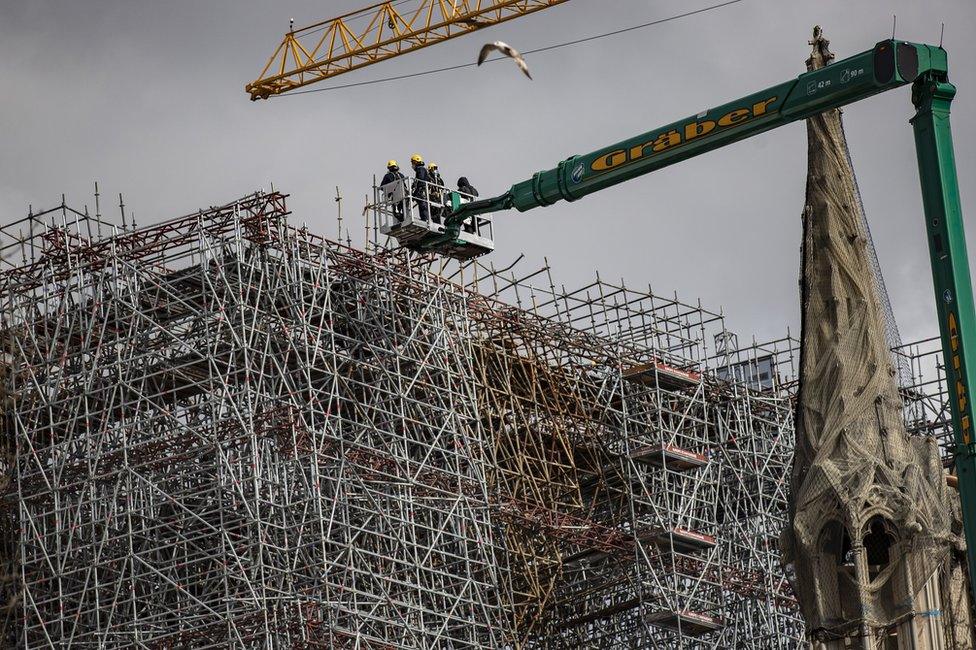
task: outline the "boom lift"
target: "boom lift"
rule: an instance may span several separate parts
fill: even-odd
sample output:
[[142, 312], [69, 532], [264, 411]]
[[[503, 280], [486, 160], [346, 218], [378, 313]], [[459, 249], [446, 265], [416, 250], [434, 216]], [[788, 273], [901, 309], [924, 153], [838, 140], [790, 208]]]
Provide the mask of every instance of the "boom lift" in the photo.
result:
[[976, 372], [976, 357], [969, 357], [969, 349], [976, 345], [976, 319], [949, 121], [950, 105], [956, 90], [947, 78], [947, 54], [941, 47], [886, 39], [872, 49], [802, 75], [792, 80], [585, 155], [568, 157], [551, 170], [539, 172], [497, 197], [460, 204], [455, 201], [441, 228], [407, 244], [411, 248], [451, 255], [460, 243], [461, 224], [481, 215], [513, 208], [522, 212], [564, 200], [569, 201], [777, 127], [911, 83], [916, 114], [911, 121], [914, 130], [931, 264], [955, 439], [955, 460], [964, 519], [971, 584], [976, 589], [976, 443], [973, 439], [973, 414], [968, 381]]

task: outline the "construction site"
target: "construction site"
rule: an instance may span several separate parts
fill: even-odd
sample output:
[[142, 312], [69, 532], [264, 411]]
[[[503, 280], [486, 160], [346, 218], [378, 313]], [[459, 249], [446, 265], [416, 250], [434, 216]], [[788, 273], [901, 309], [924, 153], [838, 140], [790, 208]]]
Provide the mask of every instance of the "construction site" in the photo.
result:
[[[801, 329], [764, 342], [727, 327], [724, 312], [692, 298], [600, 276], [578, 288], [566, 288], [556, 267], [527, 264], [515, 250], [493, 250], [504, 211], [568, 200], [635, 176], [656, 137], [571, 159], [496, 198], [469, 196], [431, 178], [420, 194], [400, 177], [374, 185], [364, 208], [365, 242], [314, 232], [283, 190], [258, 191], [180, 216], [138, 226], [123, 204], [109, 217], [104, 198], [35, 209], [0, 226], [3, 507], [0, 511], [0, 639], [9, 648], [690, 649], [944, 650], [976, 648], [968, 482], [972, 475], [966, 407], [955, 398], [967, 363], [957, 356], [972, 324], [967, 274], [948, 288], [960, 306], [942, 335], [906, 342], [899, 335], [841, 124], [840, 100], [791, 111], [807, 123], [808, 155], [799, 284]], [[324, 57], [292, 31], [248, 92], [257, 100], [358, 68], [364, 41], [336, 53], [337, 18], [313, 36], [332, 43], [331, 59], [286, 75], [286, 56]], [[377, 29], [471, 31], [523, 15], [559, 2], [454, 3], [449, 23], [406, 21], [391, 1], [369, 8]], [[787, 115], [791, 95], [775, 88], [746, 100], [746, 114], [722, 105], [696, 117], [691, 133]], [[910, 83], [904, 51], [911, 46], [917, 69], [943, 65], [925, 46], [884, 40], [849, 66], [893, 64], [893, 83]], [[807, 75], [833, 74], [834, 56], [818, 27], [808, 50]], [[872, 95], [888, 82], [876, 71]]]

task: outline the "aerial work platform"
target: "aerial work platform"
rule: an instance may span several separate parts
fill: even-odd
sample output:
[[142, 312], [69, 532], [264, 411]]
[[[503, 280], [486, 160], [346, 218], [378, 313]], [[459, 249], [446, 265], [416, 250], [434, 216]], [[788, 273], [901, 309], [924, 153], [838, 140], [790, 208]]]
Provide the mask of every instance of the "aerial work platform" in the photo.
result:
[[[434, 183], [413, 180], [423, 189], [415, 195], [409, 191], [404, 180], [398, 180], [379, 186], [374, 186], [374, 209], [380, 233], [394, 238], [404, 247], [420, 250], [419, 243], [432, 235], [443, 235], [446, 231], [444, 223], [447, 215], [460, 206], [470, 202], [472, 198]], [[486, 254], [494, 250], [492, 215], [481, 214], [464, 219], [455, 239], [441, 243], [433, 251], [456, 259], [467, 260]]]

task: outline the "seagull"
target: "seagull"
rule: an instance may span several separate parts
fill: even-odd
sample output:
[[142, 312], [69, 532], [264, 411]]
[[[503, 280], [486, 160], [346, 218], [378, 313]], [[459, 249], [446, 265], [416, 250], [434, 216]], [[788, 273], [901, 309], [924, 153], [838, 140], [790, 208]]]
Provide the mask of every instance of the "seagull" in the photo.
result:
[[513, 59], [523, 73], [531, 80], [532, 78], [529, 72], [528, 67], [522, 56], [516, 49], [505, 43], [500, 41], [485, 44], [481, 49], [477, 64], [480, 66], [487, 58], [493, 50], [498, 52]]

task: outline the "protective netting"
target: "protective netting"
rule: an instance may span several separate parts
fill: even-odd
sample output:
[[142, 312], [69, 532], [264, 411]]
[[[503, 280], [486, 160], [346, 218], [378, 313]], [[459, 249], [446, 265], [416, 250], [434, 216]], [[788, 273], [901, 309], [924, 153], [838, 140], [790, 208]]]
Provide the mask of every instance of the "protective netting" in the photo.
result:
[[[856, 176], [854, 172], [849, 150], [845, 146], [846, 159], [851, 172], [850, 178], [854, 188], [856, 205], [865, 234], [865, 242], [866, 250], [872, 269], [884, 320], [884, 332], [889, 352], [902, 347], [902, 341], [888, 293], [871, 233]], [[911, 383], [912, 372], [907, 357], [891, 352], [893, 361], [897, 371], [899, 384], [903, 388]], [[839, 119], [842, 139], [846, 144], [846, 133], [843, 126], [843, 121]]]
[[[846, 639], [856, 647], [870, 647], [906, 623], [914, 636], [924, 627], [946, 642], [921, 647], [970, 647], [971, 640], [946, 638], [952, 621], [968, 615], [965, 607], [953, 607], [946, 596], [950, 551], [960, 548], [958, 500], [948, 492], [935, 439], [908, 436], [903, 422], [897, 370], [890, 355], [887, 299], [879, 285], [875, 260], [846, 145], [839, 110], [831, 110], [808, 120], [808, 168], [801, 281], [802, 295], [801, 385], [797, 413], [791, 525], [784, 536], [786, 558], [795, 571], [794, 585], [811, 637], [823, 641]], [[820, 68], [832, 58], [825, 40], [815, 31], [814, 52], [807, 64], [810, 69]], [[924, 610], [941, 612], [916, 625], [911, 621]]]

